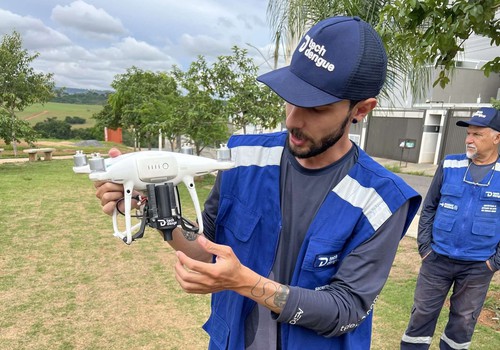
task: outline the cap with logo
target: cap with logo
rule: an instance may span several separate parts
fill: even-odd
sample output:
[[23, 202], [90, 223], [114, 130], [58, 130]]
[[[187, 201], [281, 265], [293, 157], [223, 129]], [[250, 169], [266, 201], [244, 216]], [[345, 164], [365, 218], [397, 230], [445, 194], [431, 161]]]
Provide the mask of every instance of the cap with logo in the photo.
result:
[[313, 107], [325, 105], [344, 100], [356, 101], [377, 96], [385, 81], [387, 62], [386, 52], [380, 37], [370, 25], [357, 17], [332, 17], [319, 22], [311, 28], [301, 40], [292, 57], [290, 65], [259, 76], [257, 80], [267, 85], [276, 93], [286, 101], [294, 105], [302, 107]]
[[478, 111], [474, 113], [470, 119], [466, 121], [460, 121], [456, 122], [456, 126], [466, 127], [470, 125], [478, 126], [483, 127], [488, 127], [500, 132], [500, 119], [499, 110], [495, 108], [487, 107], [482, 107]]

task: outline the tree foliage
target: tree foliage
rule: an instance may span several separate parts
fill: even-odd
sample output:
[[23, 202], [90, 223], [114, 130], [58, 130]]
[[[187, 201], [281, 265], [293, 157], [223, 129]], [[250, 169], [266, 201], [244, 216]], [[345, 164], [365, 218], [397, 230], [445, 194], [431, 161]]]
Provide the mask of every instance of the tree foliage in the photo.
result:
[[[283, 51], [284, 60], [288, 63], [298, 42], [312, 25], [331, 16], [357, 16], [375, 27], [379, 24], [381, 10], [392, 1], [390, 0], [269, 0], [268, 11], [268, 21], [274, 34], [275, 46], [275, 62], [277, 62], [279, 53]], [[392, 91], [404, 88], [405, 82], [403, 78], [410, 67], [410, 62], [405, 49], [398, 47], [387, 47], [388, 57], [387, 81], [380, 95], [391, 101]]]
[[64, 120], [66, 123], [71, 124], [85, 124], [86, 122], [86, 120], [87, 119], [76, 116], [66, 116]]
[[200, 154], [203, 149], [208, 145], [213, 145], [227, 139], [228, 135], [228, 119], [223, 110], [223, 101], [216, 97], [216, 85], [213, 71], [203, 56], [199, 56], [197, 60], [191, 63], [189, 69], [184, 72], [177, 68], [174, 69], [174, 74], [179, 82], [180, 86], [183, 90], [182, 102], [178, 111], [184, 122], [180, 129], [181, 133], [189, 138], [193, 143], [195, 148], [196, 154]]
[[[156, 126], [164, 120], [169, 118], [172, 111], [174, 110], [178, 95], [177, 84], [174, 78], [168, 74], [163, 72], [157, 72], [145, 71], [135, 67], [130, 67], [125, 74], [117, 76], [111, 85], [116, 91], [109, 96], [108, 101], [111, 107], [112, 113], [100, 115], [107, 117], [109, 122], [108, 126], [127, 128], [132, 129], [138, 139], [143, 135], [148, 139], [153, 135], [151, 128]], [[169, 109], [159, 108], [159, 100], [173, 107]]]
[[491, 99], [492, 106], [497, 109], [500, 109], [500, 100], [495, 99]]
[[[474, 34], [490, 38], [492, 46], [500, 44], [499, 27], [499, 20], [494, 17], [500, 5], [498, 0], [484, 0], [480, 1], [464, 0], [270, 0], [268, 7], [268, 18], [276, 40], [276, 55], [281, 51], [277, 48], [283, 45], [285, 58], [289, 59], [298, 41], [312, 24], [331, 16], [339, 15], [358, 16], [376, 28], [385, 44], [388, 54], [388, 65], [387, 80], [381, 95], [389, 99], [393, 91], [398, 90], [404, 91], [408, 81], [414, 96], [421, 96], [431, 81], [431, 72], [428, 68], [429, 64], [440, 69], [439, 77], [433, 83], [443, 87], [449, 83], [449, 73], [453, 68], [458, 54], [463, 51], [465, 40]], [[486, 75], [500, 70], [500, 58], [496, 57], [484, 65], [483, 69]]]
[[67, 92], [67, 89], [57, 89], [55, 92], [56, 96], [51, 99], [51, 102], [75, 104], [104, 105], [106, 103], [109, 92], [99, 92], [91, 90], [78, 93], [71, 93]]
[[[416, 66], [422, 66], [431, 65], [439, 69], [439, 74], [433, 85], [439, 85], [444, 88], [449, 82], [449, 73], [453, 68], [458, 55], [464, 50], [465, 41], [475, 34], [486, 37], [491, 39], [491, 45], [498, 46], [500, 42], [500, 21], [495, 15], [500, 6], [499, 0], [484, 0], [480, 1], [460, 0], [395, 0], [384, 6], [378, 28], [387, 44], [405, 48], [411, 58], [411, 63]], [[485, 64], [482, 68], [487, 77], [492, 72], [500, 73], [500, 57], [496, 57]]]
[[23, 110], [28, 106], [37, 103], [43, 103], [48, 101], [53, 95], [54, 83], [52, 79], [52, 74], [36, 73], [34, 69], [29, 65], [38, 57], [37, 53], [30, 55], [22, 46], [21, 36], [15, 31], [10, 35], [5, 35], [0, 46], [0, 137], [8, 144], [17, 142], [23, 139], [27, 142], [31, 143], [35, 141], [37, 136], [36, 132], [30, 127], [28, 123], [17, 118], [15, 113]]
[[271, 129], [283, 120], [284, 112], [282, 101], [265, 86], [256, 81], [257, 68], [245, 51], [233, 46], [233, 55], [220, 57], [211, 65], [201, 55], [184, 71], [174, 66], [172, 71], [155, 73], [132, 67], [124, 74], [116, 76], [112, 84], [115, 92], [109, 95], [108, 102], [100, 112], [94, 116], [99, 126], [134, 130], [137, 140], [147, 135], [156, 135], [160, 130], [172, 145], [183, 137], [193, 145], [198, 156], [206, 146], [217, 146], [228, 139], [230, 123], [236, 129], [243, 128], [249, 123]]
[[34, 129], [44, 138], [68, 139], [72, 138], [73, 134], [72, 135], [71, 125], [65, 121], [59, 120], [55, 117], [50, 117], [43, 121], [44, 122], [39, 122], [35, 124]]
[[283, 109], [281, 100], [276, 94], [272, 93], [268, 87], [256, 81], [258, 68], [251, 58], [247, 57], [247, 51], [234, 46], [232, 49], [233, 54], [229, 56], [219, 56], [217, 61], [213, 66], [213, 73], [216, 93], [224, 102], [224, 109], [235, 129], [241, 129], [245, 130], [247, 125], [251, 124], [262, 126], [266, 128], [273, 128], [284, 119]]
[[[102, 129], [98, 127], [72, 129], [72, 118], [66, 116], [65, 121], [59, 120], [55, 117], [49, 117], [42, 122], [37, 122], [33, 128], [42, 138], [52, 138], [65, 140], [70, 139], [91, 139], [102, 140], [103, 136]], [[77, 117], [73, 117], [84, 121], [85, 119]]]

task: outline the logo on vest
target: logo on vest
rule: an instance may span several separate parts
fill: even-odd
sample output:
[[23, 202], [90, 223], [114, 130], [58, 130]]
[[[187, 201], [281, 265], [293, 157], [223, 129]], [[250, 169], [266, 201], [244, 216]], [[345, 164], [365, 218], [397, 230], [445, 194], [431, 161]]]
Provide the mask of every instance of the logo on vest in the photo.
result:
[[485, 190], [485, 194], [486, 198], [500, 198], [500, 192], [486, 191]]
[[335, 65], [323, 58], [327, 51], [324, 46], [317, 43], [311, 38], [306, 34], [305, 40], [299, 48], [299, 52], [303, 53], [305, 57], [314, 62], [316, 66], [325, 69], [330, 72], [331, 72], [335, 69]]
[[458, 205], [450, 203], [440, 202], [439, 205], [440, 206], [446, 209], [457, 211], [458, 209]]
[[333, 265], [338, 261], [338, 254], [334, 254], [332, 255], [317, 255], [314, 263], [314, 267], [320, 268], [328, 266]]

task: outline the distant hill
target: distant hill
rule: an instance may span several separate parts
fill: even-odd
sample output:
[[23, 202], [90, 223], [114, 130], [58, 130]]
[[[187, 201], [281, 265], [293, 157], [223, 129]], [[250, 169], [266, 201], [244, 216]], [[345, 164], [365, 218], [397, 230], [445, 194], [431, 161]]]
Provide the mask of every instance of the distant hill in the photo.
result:
[[72, 88], [59, 88], [55, 90], [56, 97], [50, 100], [53, 102], [75, 104], [102, 105], [106, 103], [108, 96], [112, 91], [96, 90], [92, 90]]
[[94, 114], [99, 113], [102, 109], [104, 105], [94, 104], [82, 104], [70, 103], [49, 102], [42, 104], [36, 104], [28, 106], [21, 112], [16, 113], [17, 117], [28, 122], [32, 126], [49, 118], [55, 118], [58, 120], [64, 121], [68, 117], [78, 117], [83, 118], [87, 121], [85, 124], [77, 125], [73, 125], [72, 129], [82, 128], [86, 128], [94, 126], [96, 120], [92, 118]]
[[88, 92], [94, 92], [99, 94], [106, 95], [112, 92], [111, 90], [104, 90], [86, 89], [78, 88], [56, 87], [56, 91], [60, 91], [67, 94], [84, 94]]

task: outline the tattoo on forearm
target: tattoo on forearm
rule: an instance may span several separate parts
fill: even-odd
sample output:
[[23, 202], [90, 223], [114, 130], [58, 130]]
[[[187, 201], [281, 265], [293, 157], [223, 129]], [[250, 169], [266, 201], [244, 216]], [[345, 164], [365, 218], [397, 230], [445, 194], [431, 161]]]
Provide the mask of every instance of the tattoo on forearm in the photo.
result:
[[276, 283], [270, 282], [265, 282], [261, 284], [262, 279], [260, 276], [259, 279], [252, 289], [251, 294], [256, 297], [264, 297], [266, 294], [266, 288], [272, 290], [270, 295], [265, 299], [265, 304], [271, 307], [277, 307], [281, 309], [284, 307], [287, 301], [289, 293], [289, 287], [285, 285], [276, 285]]
[[186, 240], [191, 241], [193, 241], [197, 239], [198, 235], [197, 233], [191, 232], [185, 231], [187, 230], [182, 229], [182, 233]]
[[288, 299], [289, 293], [289, 287], [285, 285], [280, 285], [277, 292], [275, 293], [274, 300], [274, 304], [280, 308], [281, 309], [283, 309]]
[[259, 290], [259, 285], [262, 279], [260, 276], [259, 279], [254, 286], [251, 291], [251, 295], [257, 297], [262, 297], [264, 294], [264, 290], [265, 289], [261, 288], [263, 290]]

